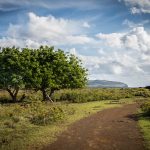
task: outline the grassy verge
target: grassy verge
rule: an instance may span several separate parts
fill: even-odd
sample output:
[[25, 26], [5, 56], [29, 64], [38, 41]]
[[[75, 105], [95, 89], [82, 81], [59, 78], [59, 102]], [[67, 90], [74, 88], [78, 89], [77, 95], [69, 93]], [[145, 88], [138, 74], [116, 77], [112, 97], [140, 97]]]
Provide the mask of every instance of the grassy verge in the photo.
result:
[[145, 140], [145, 146], [148, 147], [146, 148], [150, 150], [150, 117], [140, 117], [139, 122], [139, 124], [141, 128], [141, 130], [143, 134], [143, 136]]
[[[88, 116], [99, 111], [107, 108], [118, 107], [122, 106], [122, 104], [127, 103], [132, 103], [131, 99], [126, 99], [124, 100], [120, 100], [120, 103], [112, 104], [111, 105], [110, 101], [101, 101], [97, 102], [79, 103], [81, 104], [75, 103], [69, 103], [71, 104], [63, 103], [56, 103], [53, 105], [57, 106], [61, 106], [61, 107], [65, 112], [65, 120], [54, 123], [48, 125], [42, 126], [32, 124], [29, 122], [25, 120], [23, 120], [13, 128], [8, 128], [4, 125], [4, 121], [6, 119], [1, 117], [0, 122], [0, 127], [1, 137], [5, 136], [6, 143], [4, 142], [3, 146], [0, 148], [4, 150], [25, 149], [41, 149], [43, 146], [48, 144], [56, 140], [56, 136], [63, 132], [63, 131], [67, 129], [67, 126], [76, 121], [80, 119]], [[52, 107], [50, 103], [49, 106], [47, 104], [47, 107]]]
[[[38, 134], [40, 136], [36, 136], [36, 137], [30, 145], [32, 145], [32, 148], [30, 149], [40, 149], [45, 145], [49, 144], [55, 141], [57, 136], [67, 129], [67, 126], [74, 122], [90, 115], [97, 112], [107, 108], [118, 107], [122, 106], [122, 105], [118, 103], [119, 104], [111, 104], [110, 101], [102, 101], [98, 102], [93, 102], [85, 103], [77, 104], [79, 103], [73, 104], [67, 104], [69, 105], [63, 104], [63, 105], [61, 104], [64, 109], [67, 109], [67, 113], [66, 116], [65, 121], [60, 122], [55, 124], [50, 125], [45, 127], [37, 133], [36, 132], [33, 134], [37, 135]], [[126, 103], [131, 103], [131, 101], [127, 100], [128, 101], [122, 100], [119, 102]], [[57, 105], [59, 105], [58, 103]], [[37, 144], [34, 144], [35, 143]]]
[[141, 109], [139, 111], [139, 125], [143, 134], [144, 140], [145, 138], [145, 144], [146, 148], [150, 150], [150, 99], [148, 99], [141, 105]]
[[[13, 118], [15, 123], [11, 124], [13, 123], [4, 114], [9, 112], [9, 114], [12, 109], [16, 111], [18, 111], [19, 104], [9, 105], [1, 105], [2, 109], [1, 111], [4, 113], [0, 118], [0, 145], [1, 145], [0, 149], [5, 150], [18, 150], [23, 149], [21, 150], [28, 149], [41, 149], [43, 146], [48, 144], [56, 140], [57, 135], [58, 135], [68, 128], [67, 127], [67, 126], [76, 121], [80, 119], [88, 116], [99, 111], [107, 108], [118, 107], [122, 106], [122, 104], [127, 103], [132, 103], [133, 99], [123, 99], [125, 100], [120, 100], [119, 103], [109, 103], [111, 102], [107, 100], [105, 101], [100, 101], [84, 103], [64, 103], [62, 102], [53, 104], [54, 107], [61, 107], [62, 111], [63, 109], [65, 113], [65, 118], [62, 120], [55, 122], [50, 123], [52, 124], [40, 125], [32, 124], [32, 123], [22, 117], [20, 117], [18, 122], [18, 118]], [[46, 104], [45, 107], [52, 107], [52, 104], [48, 104]], [[5, 112], [2, 111], [5, 110]]]

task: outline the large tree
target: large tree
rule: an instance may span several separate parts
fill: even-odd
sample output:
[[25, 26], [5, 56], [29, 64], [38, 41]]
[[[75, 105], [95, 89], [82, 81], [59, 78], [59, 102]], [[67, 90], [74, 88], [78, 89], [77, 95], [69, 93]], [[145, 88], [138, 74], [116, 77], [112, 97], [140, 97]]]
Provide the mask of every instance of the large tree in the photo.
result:
[[[63, 51], [59, 49], [57, 51], [52, 47], [44, 46], [46, 47], [41, 46], [39, 49], [33, 50], [32, 51], [32, 56], [30, 56], [30, 70], [32, 70], [33, 71], [26, 75], [26, 83], [30, 86], [34, 88], [38, 91], [39, 90], [42, 92], [43, 96], [43, 100], [48, 100], [52, 101], [51, 97], [55, 90], [58, 90], [64, 88], [80, 88], [84, 86], [85, 86], [87, 80], [86, 77], [86, 69], [83, 68], [81, 63], [79, 59], [73, 55], [67, 54]], [[27, 50], [25, 49], [24, 48], [23, 53]]]
[[[86, 69], [83, 68], [80, 60], [76, 57], [59, 49], [54, 51], [54, 47], [50, 47], [46, 46], [45, 47], [41, 46], [40, 48], [36, 49], [31, 49], [27, 48], [21, 49], [20, 50], [14, 47], [12, 48], [3, 48], [1, 52], [0, 53], [0, 64], [1, 68], [0, 73], [0, 87], [7, 90], [11, 96], [14, 102], [17, 101], [17, 96], [19, 89], [23, 87], [26, 88], [31, 88], [36, 90], [36, 91], [40, 90], [42, 92], [43, 96], [43, 100], [48, 100], [52, 101], [51, 97], [55, 90], [57, 90], [65, 88], [79, 88], [84, 87], [87, 81], [86, 77], [87, 73]], [[21, 100], [26, 96], [22, 95]]]

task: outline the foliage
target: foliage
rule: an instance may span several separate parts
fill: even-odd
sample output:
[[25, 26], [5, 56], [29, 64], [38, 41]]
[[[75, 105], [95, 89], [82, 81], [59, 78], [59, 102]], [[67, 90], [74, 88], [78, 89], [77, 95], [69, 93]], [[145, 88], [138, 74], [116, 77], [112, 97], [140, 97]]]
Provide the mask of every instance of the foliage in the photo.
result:
[[146, 102], [143, 104], [141, 106], [142, 111], [147, 115], [150, 116], [150, 101]]
[[[38, 90], [42, 91], [44, 100], [50, 100], [52, 95], [56, 89], [57, 90], [64, 88], [80, 88], [85, 86], [86, 82], [86, 71], [82, 66], [79, 60], [73, 55], [65, 54], [63, 50], [58, 49], [56, 52], [53, 47], [46, 47], [48, 46], [43, 47], [41, 46], [40, 48], [29, 52], [32, 52], [32, 57], [30, 57], [30, 67], [32, 71], [26, 75], [26, 82], [29, 86]], [[26, 55], [26, 51], [30, 51], [28, 49], [24, 49], [23, 51]]]
[[18, 91], [23, 88], [35, 89], [36, 91], [40, 90], [42, 92], [43, 96], [43, 100], [51, 100], [51, 97], [55, 90], [57, 90], [65, 88], [80, 88], [85, 86], [87, 81], [86, 76], [86, 69], [82, 67], [81, 61], [78, 58], [59, 49], [54, 51], [54, 47], [50, 47], [46, 46], [45, 47], [41, 46], [40, 48], [36, 49], [31, 49], [27, 48], [19, 49], [14, 47], [10, 48], [2, 48], [0, 52], [0, 64], [1, 68], [0, 73], [0, 88], [1, 88], [8, 91], [14, 102], [23, 100], [26, 97], [23, 94], [20, 100], [17, 99]]
[[[17, 100], [17, 96], [19, 89], [24, 87], [24, 82], [22, 74], [23, 74], [22, 67], [24, 66], [21, 63], [21, 53], [18, 48], [13, 47], [11, 48], [6, 47], [8, 48], [3, 48], [0, 52], [0, 67], [1, 65], [0, 74], [0, 88], [8, 91], [10, 95], [11, 96], [13, 101], [16, 102]], [[21, 101], [24, 97], [24, 94], [21, 99]]]

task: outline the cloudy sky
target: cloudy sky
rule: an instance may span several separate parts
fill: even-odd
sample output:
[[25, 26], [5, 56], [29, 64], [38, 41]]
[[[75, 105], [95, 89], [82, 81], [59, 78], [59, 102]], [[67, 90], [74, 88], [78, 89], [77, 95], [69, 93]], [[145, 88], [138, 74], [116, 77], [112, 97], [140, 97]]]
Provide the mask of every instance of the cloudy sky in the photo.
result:
[[18, 47], [30, 47], [35, 48], [41, 45], [46, 45], [55, 46], [56, 48], [60, 48], [77, 56], [83, 61], [83, 65], [89, 70], [89, 79], [100, 79], [105, 80], [120, 81], [128, 84], [128, 85], [133, 87], [150, 85], [150, 0], [56, 0], [0, 0], [0, 47], [12, 46], [14, 45]]

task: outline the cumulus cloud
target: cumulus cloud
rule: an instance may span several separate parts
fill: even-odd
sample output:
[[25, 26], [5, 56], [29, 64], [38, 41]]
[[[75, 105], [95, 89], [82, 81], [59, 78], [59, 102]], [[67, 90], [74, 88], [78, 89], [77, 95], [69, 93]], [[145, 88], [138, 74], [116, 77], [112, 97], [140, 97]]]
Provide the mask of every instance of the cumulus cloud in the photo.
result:
[[[25, 24], [21, 24], [13, 25], [15, 24], [10, 24], [8, 29], [7, 32], [7, 37], [9, 37], [9, 38], [5, 38], [0, 40], [2, 46], [3, 45], [7, 44], [11, 37], [14, 41], [17, 41], [13, 44], [17, 45], [19, 45], [22, 47], [26, 46], [26, 44], [30, 44], [27, 46], [36, 46], [40, 45], [44, 43], [50, 45], [71, 45], [78, 44], [80, 45], [92, 42], [94, 42], [94, 38], [89, 37], [85, 34], [83, 34], [84, 32], [84, 28], [90, 27], [88, 23], [87, 22], [77, 21], [60, 18], [55, 18], [55, 17], [51, 15], [44, 17], [46, 16], [38, 16], [31, 12], [28, 15], [29, 19], [27, 23]], [[15, 43], [17, 42], [18, 39], [18, 43]]]
[[131, 11], [131, 13], [135, 14], [142, 13], [150, 13], [150, 0], [117, 0], [121, 2], [122, 1], [124, 1], [126, 5], [130, 7]]
[[145, 31], [144, 27], [137, 27], [127, 32], [117, 33], [106, 34], [100, 33], [96, 35], [99, 41], [103, 41], [102, 43], [104, 44], [103, 48], [98, 49], [97, 51], [97, 55], [92, 56], [90, 55], [84, 55], [79, 53], [75, 48], [71, 49], [71, 53], [75, 54], [76, 55], [82, 60], [84, 65], [89, 71], [89, 75], [90, 79], [104, 79], [118, 81], [122, 81], [126, 83], [130, 86], [141, 86], [148, 85], [150, 82], [150, 34], [146, 31]]
[[88, 22], [84, 22], [83, 25], [83, 27], [88, 28], [90, 28], [90, 26]]
[[110, 45], [108, 46], [113, 47], [125, 49], [134, 49], [139, 51], [148, 52], [150, 51], [150, 34], [144, 30], [144, 27], [138, 27], [134, 28], [128, 32], [122, 33], [116, 33], [106, 34], [100, 33], [95, 36], [102, 40], [107, 44], [105, 45]]
[[107, 42], [108, 45], [114, 47], [119, 47], [120, 48], [122, 44], [121, 40], [120, 40], [123, 35], [122, 33], [114, 33], [108, 34], [98, 33], [100, 34], [96, 34], [96, 37]]
[[95, 56], [84, 55], [79, 53], [75, 48], [73, 48], [69, 51], [73, 54], [77, 56], [82, 60], [84, 67], [88, 68], [89, 78], [91, 79], [110, 80], [117, 81], [121, 81], [126, 83], [130, 86], [144, 86], [149, 84], [150, 82], [150, 71], [149, 67], [150, 67], [148, 60], [150, 60], [150, 54], [148, 57], [148, 55], [141, 57], [141, 52], [131, 51], [125, 52], [127, 51], [117, 51], [105, 52], [105, 50], [99, 49], [100, 53], [99, 53]]

